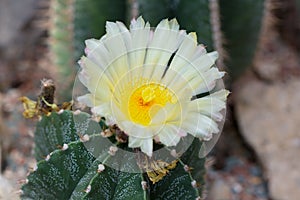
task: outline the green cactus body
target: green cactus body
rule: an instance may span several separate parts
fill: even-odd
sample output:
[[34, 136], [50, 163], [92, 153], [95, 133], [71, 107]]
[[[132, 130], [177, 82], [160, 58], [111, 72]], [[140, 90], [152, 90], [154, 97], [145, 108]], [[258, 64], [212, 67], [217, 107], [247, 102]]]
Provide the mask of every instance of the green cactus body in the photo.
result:
[[126, 2], [122, 0], [108, 1], [110, 0], [65, 0], [67, 1], [59, 0], [51, 0], [50, 5], [50, 16], [49, 37], [49, 44], [51, 64], [55, 70], [57, 75], [56, 80], [61, 89], [58, 92], [58, 96], [61, 101], [65, 101], [71, 98], [73, 83], [77, 69], [76, 64], [77, 61], [84, 52], [84, 41], [89, 38], [100, 38], [105, 32], [105, 22], [108, 20], [121, 20], [125, 18], [125, 8]]
[[228, 53], [228, 58], [225, 63], [229, 70], [231, 78], [236, 78], [244, 72], [245, 70], [251, 63], [255, 53], [262, 24], [265, 10], [264, 5], [264, 0], [253, 1], [249, 0], [242, 0], [244, 1], [234, 0], [228, 1], [224, 0], [220, 0], [221, 24], [222, 30], [224, 34], [226, 41], [225, 48]]
[[253, 1], [248, 0], [246, 1], [233, 0], [235, 1], [219, 0], [201, 0], [195, 1], [187, 0], [153, 1], [150, 2], [142, 0], [138, 0], [139, 6], [139, 13], [152, 23], [155, 24], [160, 20], [164, 18], [177, 18], [181, 26], [188, 31], [196, 31], [198, 38], [198, 42], [205, 45], [208, 51], [217, 50], [219, 53], [219, 58], [218, 65], [220, 68], [227, 67], [230, 73], [230, 78], [235, 79], [250, 66], [255, 53], [261, 28], [266, 10], [264, 6], [265, 0]]
[[[173, 199], [179, 197], [182, 199], [195, 199], [202, 194], [204, 179], [204, 159], [198, 159], [198, 153], [202, 143], [196, 138], [190, 147], [180, 158], [175, 168], [170, 170], [166, 176], [161, 180], [154, 184], [148, 179], [146, 172], [135, 173], [125, 172], [132, 168], [137, 167], [137, 161], [135, 156], [129, 155], [123, 158], [125, 162], [120, 161], [112, 165], [105, 165], [115, 157], [106, 152], [100, 152], [98, 159], [94, 158], [97, 153], [87, 150], [85, 143], [90, 142], [82, 140], [82, 135], [89, 135], [89, 138], [103, 138], [100, 134], [95, 132], [94, 124], [98, 123], [90, 119], [88, 114], [82, 113], [74, 115], [72, 111], [65, 111], [61, 113], [53, 113], [49, 116], [44, 116], [42, 120], [38, 123], [35, 135], [35, 141], [44, 145], [35, 147], [35, 153], [38, 160], [37, 169], [28, 175], [27, 182], [22, 188], [23, 193], [21, 199], [131, 199]], [[134, 151], [122, 144], [117, 144], [119, 148], [129, 151]]]
[[[42, 120], [38, 122], [35, 134], [35, 156], [38, 162], [37, 169], [30, 173], [26, 184], [22, 186], [22, 199], [170, 199], [201, 199], [204, 186], [205, 160], [198, 157], [202, 143], [198, 139], [194, 140], [185, 153], [178, 158], [177, 164], [163, 175], [161, 180], [154, 182], [149, 178], [149, 174], [142, 170], [135, 173], [127, 172], [123, 169], [137, 168], [137, 158], [128, 155], [126, 165], [120, 161], [116, 166], [110, 164], [115, 163], [114, 156], [106, 152], [109, 144], [101, 143], [101, 127], [108, 128], [102, 120], [100, 124], [90, 119], [89, 115], [85, 113], [75, 114], [71, 111], [54, 112], [49, 116], [43, 116]], [[112, 1], [104, 0], [70, 0], [66, 1], [58, 0], [52, 0], [50, 18], [52, 22], [50, 29], [50, 50], [53, 62], [61, 75], [57, 82], [60, 87], [66, 81], [64, 77], [74, 74], [76, 60], [83, 54], [84, 40], [88, 38], [100, 38], [105, 32], [104, 22], [108, 20], [115, 21], [115, 20], [126, 21], [126, 8], [132, 7], [128, 4], [137, 3], [139, 15], [141, 15], [154, 26], [163, 18], [177, 18], [183, 29], [197, 32], [199, 42], [207, 46], [208, 51], [217, 50], [221, 58], [225, 58], [225, 48], [229, 58], [225, 63], [233, 78], [239, 75], [251, 62], [255, 49], [264, 12], [263, 1], [251, 1], [201, 0], [197, 1], [181, 0], [156, 0], [150, 1], [140, 0], [132, 1], [116, 0]], [[116, 138], [112, 137], [108, 141], [119, 148], [129, 151], [134, 151], [117, 142]], [[102, 150], [89, 148], [87, 144], [92, 141], [96, 144], [103, 145]], [[68, 87], [61, 87], [60, 94], [66, 98], [72, 83]], [[227, 44], [224, 46], [223, 37]], [[155, 148], [160, 148], [156, 143]]]

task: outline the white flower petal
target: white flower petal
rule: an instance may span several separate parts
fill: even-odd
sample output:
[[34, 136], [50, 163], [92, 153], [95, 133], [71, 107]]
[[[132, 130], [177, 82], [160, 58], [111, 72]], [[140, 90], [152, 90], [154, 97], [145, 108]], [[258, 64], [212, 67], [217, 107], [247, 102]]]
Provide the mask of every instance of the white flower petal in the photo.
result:
[[77, 97], [77, 101], [78, 101], [84, 104], [89, 107], [95, 107], [93, 106], [98, 105], [102, 103], [97, 97], [97, 96], [94, 95], [89, 93], [90, 94], [87, 94]]
[[186, 130], [189, 133], [196, 137], [203, 138], [205, 138], [213, 133], [218, 133], [219, 131], [218, 126], [215, 121], [208, 117], [207, 116], [196, 113], [189, 113], [187, 118], [184, 121], [182, 125], [182, 129]]
[[147, 139], [142, 140], [141, 149], [141, 151], [145, 153], [150, 157], [152, 156], [153, 152], [153, 139], [151, 138]]
[[194, 61], [186, 61], [186, 66], [181, 66], [185, 61], [180, 62], [179, 56], [177, 57], [177, 61], [182, 64], [174, 65], [176, 64], [171, 65], [166, 75], [162, 81], [164, 84], [176, 91], [180, 90], [187, 86], [188, 83], [190, 88], [191, 87], [193, 91], [193, 95], [195, 95], [204, 92], [210, 91], [215, 85], [215, 80], [220, 78], [224, 75], [223, 72], [218, 73], [217, 68], [213, 67], [215, 60], [217, 57], [217, 53], [213, 52], [212, 53], [203, 55], [199, 58]]
[[177, 50], [183, 39], [183, 35], [179, 31], [179, 27], [176, 20], [167, 21], [169, 20], [162, 20], [158, 25], [154, 32], [153, 37], [149, 44], [145, 62], [145, 67], [144, 76], [155, 79], [160, 79], [162, 76], [173, 53]]
[[94, 51], [94, 49], [98, 47], [100, 42], [98, 41], [100, 40], [93, 39], [89, 39], [85, 41], [86, 47], [85, 52], [88, 57], [88, 55], [89, 53], [93, 51]]
[[204, 114], [209, 117], [214, 119], [214, 120], [218, 121], [222, 120], [223, 116], [220, 112], [220, 111], [226, 107], [226, 105], [223, 99], [226, 99], [227, 95], [229, 94], [228, 91], [223, 89], [223, 90], [218, 91], [208, 96], [193, 100], [189, 105], [189, 108], [190, 112], [197, 112], [201, 114]]
[[91, 111], [96, 114], [104, 117], [110, 116], [112, 115], [111, 111], [110, 106], [108, 103], [105, 103], [101, 104], [97, 106], [93, 107]]
[[181, 137], [180, 134], [180, 129], [177, 127], [173, 125], [166, 125], [161, 130], [158, 135], [159, 139], [160, 142], [167, 146], [175, 146], [179, 142]]
[[82, 67], [82, 71], [79, 74], [79, 78], [84, 85], [88, 88], [88, 90], [96, 96], [100, 98], [104, 101], [108, 101], [111, 96], [111, 92], [113, 89], [113, 85], [106, 75], [106, 73], [104, 72], [94, 63], [89, 59], [85, 57], [82, 57], [80, 61], [80, 66]]
[[147, 22], [146, 26], [144, 21], [140, 16], [137, 20], [133, 20], [133, 24], [132, 22], [130, 28], [132, 39], [132, 51], [131, 49], [130, 55], [132, 56], [130, 62], [132, 66], [130, 67], [134, 68], [138, 67], [142, 67], [144, 63], [146, 52], [146, 48], [147, 48], [150, 37], [150, 26]]
[[216, 83], [217, 80], [221, 78], [225, 75], [225, 72], [221, 72], [215, 67], [214, 67], [203, 73], [200, 77], [194, 78], [189, 81], [189, 85], [193, 88], [193, 95], [204, 93], [210, 91], [215, 87]]
[[223, 77], [224, 73], [219, 71], [214, 65], [217, 58], [217, 52], [207, 53], [203, 45], [197, 45], [197, 37], [194, 32], [187, 35], [185, 31], [180, 31], [176, 20], [162, 20], [155, 30], [151, 31], [149, 23], [145, 23], [141, 17], [136, 20], [132, 20], [129, 30], [122, 22], [107, 22], [106, 27], [107, 33], [99, 40], [91, 39], [86, 41], [86, 51], [87, 57], [83, 57], [80, 61], [81, 69], [79, 80], [89, 89], [89, 94], [78, 97], [79, 101], [91, 107], [93, 112], [105, 117], [110, 124], [115, 124], [128, 135], [128, 145], [132, 148], [139, 148], [150, 157], [153, 152], [153, 139], [156, 139], [166, 146], [176, 146], [180, 139], [185, 136], [187, 132], [200, 139], [210, 139], [213, 133], [220, 131], [216, 122], [224, 117], [220, 111], [226, 107], [225, 102], [229, 91], [221, 90], [202, 98], [191, 100], [194, 95], [211, 91], [215, 86], [217, 80]]
[[191, 59], [195, 53], [195, 52], [197, 45], [197, 39], [195, 35], [195, 33], [190, 33], [185, 37], [174, 57], [170, 65], [170, 69], [175, 70], [181, 69], [187, 65], [189, 65]]

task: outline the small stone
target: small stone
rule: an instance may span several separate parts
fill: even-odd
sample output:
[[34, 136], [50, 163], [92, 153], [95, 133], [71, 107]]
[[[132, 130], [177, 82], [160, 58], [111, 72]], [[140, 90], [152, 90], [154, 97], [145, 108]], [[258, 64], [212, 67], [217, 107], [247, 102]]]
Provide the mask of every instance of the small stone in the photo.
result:
[[231, 189], [228, 183], [227, 183], [222, 180], [216, 180], [211, 186], [208, 191], [208, 198], [206, 199], [217, 200], [232, 200], [233, 198], [231, 191]]
[[257, 166], [251, 166], [249, 169], [250, 174], [254, 176], [261, 176], [262, 174], [262, 173], [261, 169]]
[[243, 188], [239, 183], [234, 183], [232, 187], [232, 191], [236, 194], [238, 194], [242, 192]]

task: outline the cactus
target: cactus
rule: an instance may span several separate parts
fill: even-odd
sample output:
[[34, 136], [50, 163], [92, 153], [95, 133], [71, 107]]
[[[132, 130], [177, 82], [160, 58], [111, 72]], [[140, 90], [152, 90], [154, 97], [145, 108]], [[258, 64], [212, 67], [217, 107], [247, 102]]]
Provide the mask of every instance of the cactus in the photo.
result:
[[222, 29], [224, 32], [224, 36], [226, 39], [226, 43], [224, 48], [227, 50], [229, 56], [225, 63], [228, 67], [230, 71], [230, 75], [232, 78], [236, 78], [250, 65], [255, 53], [256, 48], [265, 12], [268, 12], [268, 9], [264, 7], [265, 0], [261, 0], [254, 1], [248, 0], [242, 1], [236, 0], [228, 1], [224, 0], [220, 0], [221, 23]]
[[74, 80], [77, 70], [76, 63], [77, 61], [83, 53], [84, 47], [84, 40], [91, 38], [98, 38], [105, 33], [105, 22], [108, 20], [122, 20], [125, 16], [125, 2], [122, 0], [114, 0], [113, 2], [108, 0], [61, 0], [50, 0], [49, 13], [50, 22], [48, 27], [49, 33], [49, 50], [50, 64], [56, 72], [56, 80], [61, 89], [58, 92], [58, 96], [61, 101], [65, 101], [70, 99], [72, 95], [73, 80]]
[[246, 68], [250, 66], [255, 53], [256, 47], [262, 24], [264, 15], [268, 11], [264, 6], [264, 0], [254, 1], [242, 1], [236, 0], [232, 1], [220, 0], [202, 0], [194, 1], [186, 0], [155, 1], [137, 0], [139, 4], [139, 10], [141, 15], [145, 16], [146, 19], [155, 24], [158, 21], [166, 17], [171, 18], [176, 17], [183, 28], [189, 31], [196, 31], [198, 38], [198, 42], [204, 44], [207, 48], [208, 51], [215, 50], [219, 51], [219, 57], [218, 66], [223, 68], [224, 66], [228, 68], [230, 77], [234, 79], [236, 78], [244, 72]]
[[[121, 164], [113, 167], [107, 163], [114, 162], [113, 156], [106, 152], [95, 152], [91, 149], [86, 148], [89, 142], [89, 138], [93, 140], [101, 140], [103, 130], [112, 128], [105, 125], [105, 121], [96, 122], [86, 113], [77, 113], [69, 111], [53, 112], [49, 116], [45, 116], [38, 122], [35, 134], [35, 156], [38, 162], [37, 167], [27, 178], [26, 184], [22, 186], [22, 199], [200, 199], [204, 190], [205, 158], [198, 157], [202, 144], [198, 139], [194, 139], [187, 151], [177, 159], [175, 163], [168, 163], [161, 168], [166, 173], [155, 180], [151, 179], [152, 174], [142, 169], [136, 157], [128, 156], [121, 159], [131, 160], [130, 164], [125, 166]], [[88, 38], [98, 38], [104, 34], [104, 22], [108, 20], [114, 20], [128, 21], [127, 15], [136, 16], [126, 10], [132, 4], [136, 4], [138, 13], [153, 25], [157, 24], [163, 18], [177, 18], [182, 27], [188, 30], [197, 32], [199, 42], [207, 46], [208, 50], [216, 50], [220, 53], [219, 66], [225, 63], [233, 77], [237, 76], [249, 65], [254, 54], [264, 10], [263, 1], [249, 1], [201, 0], [197, 1], [183, 0], [169, 0], [157, 1], [133, 0], [126, 2], [122, 0], [88, 0], [51, 0], [51, 7], [50, 18], [52, 22], [50, 28], [50, 50], [53, 63], [58, 69], [60, 75], [57, 81], [60, 86], [66, 81], [63, 77], [75, 74], [75, 63], [83, 51], [84, 40]], [[70, 94], [72, 83], [68, 82], [66, 87], [60, 88], [60, 95], [65, 95], [65, 100]], [[135, 151], [118, 142], [114, 137], [109, 137], [110, 141], [119, 148], [129, 151]], [[123, 167], [132, 168], [141, 168], [140, 172], [132, 173], [124, 171]], [[230, 60], [223, 60], [226, 56], [225, 49]], [[250, 24], [245, 29], [245, 23]], [[157, 143], [155, 148], [159, 148]]]
[[[146, 20], [155, 26], [162, 18], [177, 18], [182, 27], [189, 31], [196, 31], [198, 36], [198, 41], [206, 46], [208, 51], [215, 50], [219, 51], [219, 59], [218, 64], [220, 68], [227, 67], [230, 73], [230, 77], [236, 78], [250, 65], [254, 55], [264, 15], [267, 9], [264, 8], [264, 0], [254, 1], [248, 1], [202, 0], [198, 1], [180, 0], [166, 0], [160, 1], [132, 0], [127, 2], [128, 6], [124, 0], [116, 0], [112, 1], [106, 0], [93, 0], [89, 1], [83, 0], [70, 0], [66, 1], [56, 0], [52, 0], [50, 16], [51, 26], [49, 26], [51, 59], [59, 74], [57, 79], [60, 86], [65, 89], [60, 91], [59, 96], [65, 96], [64, 100], [70, 99], [71, 93], [72, 81], [76, 70], [75, 63], [83, 53], [84, 45], [84, 40], [88, 38], [98, 38], [104, 34], [104, 25], [106, 20], [113, 20], [128, 21], [126, 14], [130, 16], [136, 16], [137, 14], [131, 14], [127, 11], [131, 4], [136, 4], [137, 6], [138, 15], [142, 15]], [[65, 77], [70, 77], [70, 80], [65, 81]]]
[[[181, 199], [195, 199], [202, 194], [204, 179], [204, 159], [199, 159], [198, 155], [201, 145], [199, 140], [195, 139], [190, 147], [179, 159], [175, 168], [169, 171], [167, 175], [160, 181], [154, 184], [148, 178], [145, 172], [135, 173], [125, 172], [120, 168], [125, 168], [137, 167], [132, 165], [137, 165], [136, 157], [131, 156], [125, 157], [124, 160], [132, 160], [129, 165], [125, 166], [121, 164], [117, 169], [109, 167], [104, 163], [113, 157], [109, 155], [105, 162], [94, 157], [95, 153], [88, 150], [84, 144], [87, 140], [81, 139], [88, 134], [90, 138], [100, 138], [99, 130], [95, 129], [97, 122], [93, 121], [87, 113], [74, 114], [71, 110], [60, 113], [53, 112], [50, 116], [44, 116], [40, 122], [38, 122], [35, 134], [35, 141], [38, 145], [35, 149], [35, 153], [36, 157], [39, 161], [35, 170], [31, 172], [22, 188], [23, 193], [21, 199], [140, 199], [175, 199], [179, 197]], [[120, 145], [117, 147], [132, 151], [134, 150]], [[104, 167], [99, 170], [99, 165]]]

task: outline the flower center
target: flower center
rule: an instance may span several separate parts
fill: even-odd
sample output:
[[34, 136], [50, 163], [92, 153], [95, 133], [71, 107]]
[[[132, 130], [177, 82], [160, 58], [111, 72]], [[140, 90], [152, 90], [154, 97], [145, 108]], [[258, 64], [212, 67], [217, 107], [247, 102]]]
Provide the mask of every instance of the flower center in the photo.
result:
[[174, 96], [172, 92], [167, 88], [162, 86], [162, 85], [154, 83], [149, 83], [151, 84], [146, 84], [134, 90], [129, 99], [129, 115], [131, 119], [133, 122], [141, 124], [145, 126], [149, 125], [151, 122], [151, 116], [153, 116], [163, 107], [168, 103], [175, 103]]

